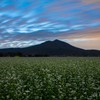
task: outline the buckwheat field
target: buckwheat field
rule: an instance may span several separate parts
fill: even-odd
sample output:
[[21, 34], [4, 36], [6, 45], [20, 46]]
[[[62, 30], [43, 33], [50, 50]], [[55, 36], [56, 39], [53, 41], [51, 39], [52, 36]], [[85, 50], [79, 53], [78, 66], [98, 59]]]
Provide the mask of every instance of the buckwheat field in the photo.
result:
[[11, 57], [7, 58], [0, 58], [0, 100], [100, 100], [100, 57], [53, 57], [40, 57], [35, 58], [35, 57], [30, 58], [26, 57], [27, 58], [21, 57], [18, 58], [16, 57], [9, 58]]

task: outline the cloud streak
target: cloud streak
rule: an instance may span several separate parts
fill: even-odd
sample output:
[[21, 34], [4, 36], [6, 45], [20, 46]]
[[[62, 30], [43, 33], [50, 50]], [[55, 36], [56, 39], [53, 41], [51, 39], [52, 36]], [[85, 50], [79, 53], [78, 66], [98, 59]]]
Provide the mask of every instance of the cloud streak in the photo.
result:
[[[98, 0], [72, 0], [46, 0], [40, 1], [38, 0], [33, 2], [33, 0], [7, 0], [4, 0], [0, 1], [0, 48], [19, 47], [25, 47], [36, 44], [41, 43], [44, 41], [49, 40], [59, 39], [70, 43], [73, 45], [87, 49], [92, 49], [92, 48], [100, 50], [99, 44], [100, 42], [100, 13], [99, 15], [100, 9], [100, 1]], [[92, 45], [90, 45], [91, 41], [93, 42]]]

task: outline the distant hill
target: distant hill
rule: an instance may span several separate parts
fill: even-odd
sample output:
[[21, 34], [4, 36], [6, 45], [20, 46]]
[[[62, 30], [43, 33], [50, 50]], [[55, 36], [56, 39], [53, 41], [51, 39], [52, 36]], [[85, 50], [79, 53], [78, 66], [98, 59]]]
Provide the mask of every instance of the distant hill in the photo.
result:
[[28, 47], [24, 48], [14, 48], [4, 49], [0, 49], [0, 52], [8, 53], [9, 52], [20, 52], [24, 54], [33, 54], [31, 55], [40, 54], [47, 54], [51, 56], [73, 56], [71, 55], [76, 56], [96, 56], [100, 55], [100, 51], [98, 50], [86, 50], [79, 48], [73, 46], [65, 42], [59, 40], [56, 40], [52, 41], [47, 41], [38, 45]]

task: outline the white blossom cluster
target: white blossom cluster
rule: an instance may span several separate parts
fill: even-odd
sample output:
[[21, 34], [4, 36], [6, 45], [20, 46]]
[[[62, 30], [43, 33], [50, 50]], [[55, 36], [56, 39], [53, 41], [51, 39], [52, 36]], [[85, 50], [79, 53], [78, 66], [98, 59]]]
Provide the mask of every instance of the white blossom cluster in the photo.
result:
[[17, 58], [11, 57], [13, 58], [0, 58], [0, 100], [100, 100], [100, 60], [99, 56], [98, 58], [85, 58], [79, 57], [81, 58], [75, 57], [72, 58], [68, 57], [49, 57], [43, 58], [45, 57], [31, 58], [26, 57], [28, 58], [20, 57], [22, 58]]

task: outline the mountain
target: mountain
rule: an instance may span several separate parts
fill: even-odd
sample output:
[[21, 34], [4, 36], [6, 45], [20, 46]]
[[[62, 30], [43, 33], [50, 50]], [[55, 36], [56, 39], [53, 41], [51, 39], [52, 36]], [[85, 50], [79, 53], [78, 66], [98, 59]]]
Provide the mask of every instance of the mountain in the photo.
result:
[[88, 56], [86, 55], [96, 56], [100, 55], [100, 51], [98, 50], [86, 50], [79, 48], [73, 46], [65, 42], [59, 40], [56, 40], [52, 41], [47, 41], [38, 45], [28, 47], [24, 48], [14, 48], [4, 49], [0, 49], [0, 52], [8, 53], [9, 52], [20, 52], [24, 54], [34, 54], [32, 55], [39, 54], [47, 54], [51, 56], [72, 56], [70, 55], [77, 56]]

